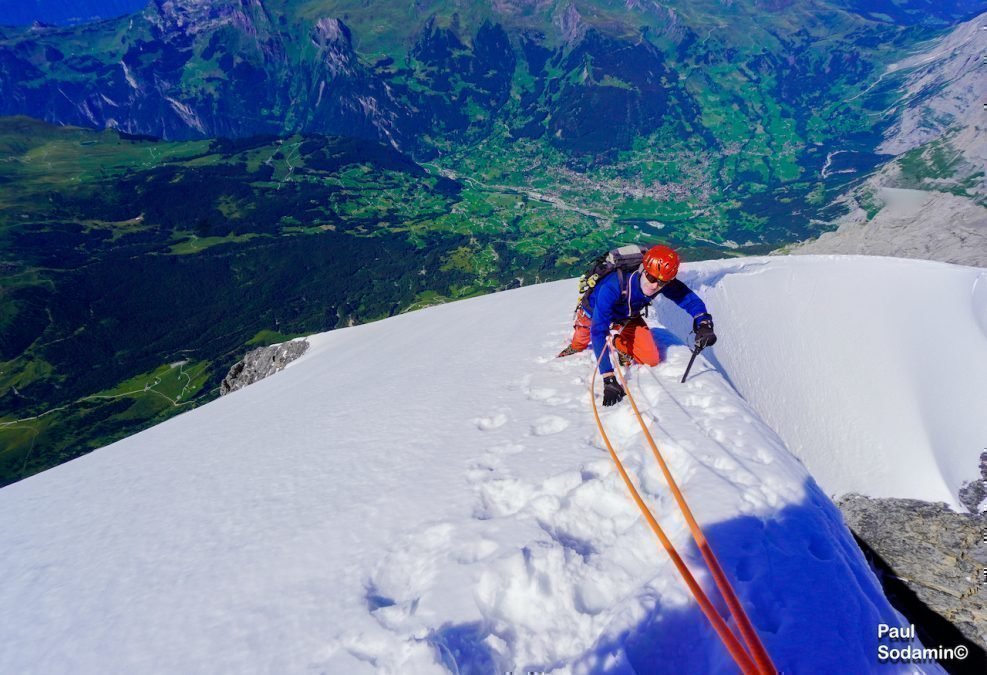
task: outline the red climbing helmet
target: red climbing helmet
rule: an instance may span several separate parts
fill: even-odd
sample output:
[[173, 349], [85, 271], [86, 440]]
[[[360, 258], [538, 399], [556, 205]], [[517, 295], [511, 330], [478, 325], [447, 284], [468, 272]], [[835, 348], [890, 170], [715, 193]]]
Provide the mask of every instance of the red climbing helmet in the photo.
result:
[[649, 249], [643, 258], [642, 265], [645, 272], [663, 282], [671, 281], [677, 274], [679, 268], [680, 260], [679, 256], [676, 251], [669, 247], [664, 245], [657, 245]]

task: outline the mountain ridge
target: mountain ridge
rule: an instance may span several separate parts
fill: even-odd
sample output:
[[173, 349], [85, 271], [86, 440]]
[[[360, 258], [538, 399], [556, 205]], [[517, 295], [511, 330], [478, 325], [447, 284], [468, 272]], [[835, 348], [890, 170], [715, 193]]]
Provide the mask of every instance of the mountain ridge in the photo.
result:
[[902, 93], [881, 115], [894, 120], [877, 149], [896, 154], [894, 158], [836, 201], [849, 207], [848, 212], [836, 221], [837, 229], [802, 244], [782, 249], [794, 253], [854, 253], [924, 258], [977, 266], [987, 266], [987, 131], [982, 123], [982, 101], [987, 94], [984, 62], [978, 42], [987, 18], [987, 12], [959, 26], [941, 38], [925, 44], [919, 52], [889, 66], [885, 74], [903, 77]]
[[[97, 62], [80, 62], [73, 67], [77, 73], [99, 67], [100, 77], [114, 89], [87, 91], [64, 79], [60, 86], [71, 100], [81, 99], [74, 120], [68, 107], [33, 115], [52, 121], [116, 126], [130, 133], [148, 133], [166, 138], [306, 131], [338, 133], [341, 127], [310, 117], [292, 121], [285, 106], [289, 99], [298, 107], [298, 82], [308, 79], [317, 86], [319, 68], [304, 51], [310, 35], [315, 36], [327, 19], [346, 26], [355, 21], [363, 30], [337, 31], [331, 42], [339, 51], [330, 55], [332, 61], [351, 64], [349, 69], [328, 69], [331, 77], [321, 81], [343, 87], [354, 86], [364, 93], [343, 96], [330, 107], [338, 112], [363, 97], [402, 123], [401, 143], [410, 143], [409, 133], [418, 129], [413, 109], [443, 96], [443, 80], [425, 81], [425, 100], [401, 78], [422, 73], [413, 69], [406, 75], [372, 67], [365, 61], [354, 71], [357, 58], [351, 40], [373, 35], [373, 15], [356, 3], [332, 3], [337, 14], [324, 14], [324, 3], [253, 3], [240, 0], [206, 3], [195, 0], [154, 0], [143, 13], [116, 22], [130, 29], [126, 36], [116, 27], [108, 34], [119, 34], [123, 43], [108, 43], [114, 61], [97, 67]], [[589, 38], [604, 42], [588, 49], [597, 60], [615, 48], [649, 45], [654, 38], [653, 56], [642, 53], [632, 59], [633, 68], [619, 66], [602, 72], [597, 78], [613, 77], [617, 83], [634, 74], [637, 67], [658, 56], [691, 59], [688, 45], [699, 40], [698, 25], [709, 24], [707, 8], [666, 7], [664, 13], [631, 8], [619, 10], [604, 3], [573, 4], [553, 2], [551, 12], [531, 18], [538, 30], [526, 29], [526, 16], [474, 7], [477, 16], [459, 14], [456, 4], [439, 3], [434, 10], [419, 13], [417, 21], [404, 26], [394, 23], [405, 35], [382, 53], [393, 59], [412, 55], [426, 69], [432, 62], [450, 74], [456, 71], [450, 47], [472, 57], [501, 81], [511, 81], [515, 97], [520, 92], [512, 61], [516, 58], [532, 76], [537, 70], [528, 60], [535, 52], [519, 48], [526, 40], [548, 49], [554, 62], [566, 57], [566, 52]], [[810, 3], [811, 8], [798, 8], [803, 25], [779, 22], [777, 35], [753, 20], [757, 4], [739, 3], [727, 9], [733, 19], [758, 34], [764, 45], [758, 47], [738, 36], [703, 40], [707, 46], [722, 41], [726, 60], [747, 51], [746, 59], [762, 50], [804, 52], [787, 66], [775, 56], [773, 66], [801, 70], [803, 65], [833, 56], [813, 53], [812, 41], [835, 29], [851, 34], [855, 31], [890, 37], [897, 31], [832, 9], [824, 4]], [[193, 71], [216, 69], [213, 53], [217, 48], [234, 62], [219, 69], [220, 77], [237, 63], [239, 87], [246, 90], [263, 82], [272, 94], [259, 93], [266, 107], [272, 107], [267, 115], [239, 127], [219, 123], [235, 111], [226, 112], [193, 75], [165, 75], [173, 62]], [[0, 74], [0, 82], [14, 94], [0, 110], [4, 114], [33, 114], [41, 111], [32, 107], [30, 85], [17, 79], [17, 57], [22, 67], [46, 58], [38, 54], [17, 53], [39, 40], [47, 49], [60, 53], [59, 40], [77, 33], [56, 29], [32, 32], [0, 49], [9, 59]], [[483, 27], [488, 25], [510, 30], [511, 58], [505, 62], [497, 51], [486, 56], [476, 40], [484, 41]], [[127, 99], [123, 81], [140, 83], [140, 98], [130, 100], [129, 107], [138, 106], [136, 116], [129, 119], [115, 117], [114, 105], [99, 99], [103, 93], [120, 108]], [[141, 44], [159, 51], [153, 65], [154, 78], [142, 73]], [[662, 21], [671, 11], [684, 32], [680, 41], [669, 40]], [[504, 105], [501, 97], [488, 106], [473, 94], [470, 99], [489, 117]], [[484, 92], [482, 80], [467, 77], [459, 80], [470, 94]], [[61, 60], [47, 61], [55, 79], [71, 76]], [[379, 119], [374, 124], [379, 141], [396, 132]], [[596, 96], [619, 96], [621, 86], [597, 88]], [[90, 26], [75, 30], [98, 40], [102, 29]], [[562, 73], [578, 73], [582, 63], [559, 64]], [[224, 100], [244, 96], [240, 89], [221, 89]], [[167, 102], [169, 98], [189, 108], [190, 115]], [[140, 105], [161, 119], [141, 117]], [[318, 98], [309, 89], [307, 108]], [[849, 73], [850, 60], [841, 68], [843, 78]], [[544, 84], [536, 86], [558, 86], [543, 76]], [[560, 129], [549, 126], [545, 131], [551, 136]], [[386, 3], [374, 11], [390, 12]], [[715, 25], [726, 27], [725, 18], [719, 18]], [[290, 82], [287, 91], [275, 82]], [[418, 144], [415, 149], [423, 152], [428, 146]], [[633, 25], [634, 16], [645, 24]], [[828, 12], [822, 19], [813, 12]], [[57, 95], [55, 87], [43, 90]], [[712, 80], [707, 85], [723, 87]], [[425, 128], [435, 130], [434, 121]], [[385, 83], [390, 91], [380, 91]]]

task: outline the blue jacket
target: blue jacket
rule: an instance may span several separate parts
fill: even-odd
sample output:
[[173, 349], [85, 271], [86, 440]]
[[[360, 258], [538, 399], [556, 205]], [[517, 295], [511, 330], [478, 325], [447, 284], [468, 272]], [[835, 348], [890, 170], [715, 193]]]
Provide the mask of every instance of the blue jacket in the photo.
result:
[[593, 288], [583, 304], [583, 309], [592, 320], [590, 331], [594, 353], [600, 361], [600, 374], [612, 372], [613, 368], [608, 353], [600, 358], [601, 353], [607, 352], [606, 341], [612, 322], [622, 323], [636, 316], [658, 296], [665, 295], [694, 318], [708, 312], [703, 301], [680, 280], [674, 278], [652, 296], [645, 295], [641, 288], [640, 270], [629, 274], [623, 275], [625, 287], [628, 291], [626, 298], [621, 298], [620, 275], [615, 272], [608, 275]]

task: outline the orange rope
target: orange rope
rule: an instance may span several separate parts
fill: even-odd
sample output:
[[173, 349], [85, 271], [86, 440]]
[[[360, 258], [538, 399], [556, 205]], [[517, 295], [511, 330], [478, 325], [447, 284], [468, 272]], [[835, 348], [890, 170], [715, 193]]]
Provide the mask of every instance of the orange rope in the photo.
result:
[[750, 656], [713, 606], [708, 597], [684, 562], [639, 494], [616, 453], [603, 427], [596, 404], [594, 389], [599, 363], [599, 358], [591, 380], [589, 391], [594, 415], [600, 432], [608, 451], [632, 497], [686, 583], [705, 615], [744, 675], [756, 675], [758, 671]]
[[[641, 415], [621, 369], [616, 370], [637, 419], [677, 503], [684, 516], [695, 541], [710, 571], [719, 590], [737, 623], [747, 648], [753, 656], [761, 672], [774, 675], [778, 672], [767, 651], [753, 627], [747, 614], [740, 603], [732, 586], [726, 577], [700, 526], [694, 517]], [[612, 341], [608, 340], [608, 344], [613, 350]]]

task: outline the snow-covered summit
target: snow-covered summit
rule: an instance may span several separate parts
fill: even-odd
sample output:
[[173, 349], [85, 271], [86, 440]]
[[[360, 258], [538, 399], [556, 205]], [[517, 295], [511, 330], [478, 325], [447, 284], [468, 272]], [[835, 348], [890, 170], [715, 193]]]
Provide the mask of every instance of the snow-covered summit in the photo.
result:
[[[575, 283], [561, 281], [459, 302], [316, 336], [307, 354], [276, 376], [91, 454], [0, 490], [0, 672], [253, 672], [400, 673], [524, 671], [726, 673], [737, 670], [632, 503], [600, 441], [589, 407], [590, 355], [552, 358], [569, 337]], [[668, 301], [652, 316], [666, 362], [654, 369], [632, 367], [629, 380], [647, 422], [775, 662], [785, 672], [915, 672], [914, 667], [878, 663], [878, 624], [908, 625], [890, 606], [826, 493], [849, 491], [951, 500], [964, 476], [972, 477], [987, 428], [977, 414], [987, 402], [976, 384], [987, 380], [987, 284], [983, 271], [923, 261], [799, 256], [689, 265], [683, 279], [703, 296], [716, 319], [720, 343], [698, 360], [687, 384], [678, 383], [687, 359], [687, 319]], [[643, 495], [705, 588], [713, 587], [626, 402], [603, 412], [604, 423]]]

